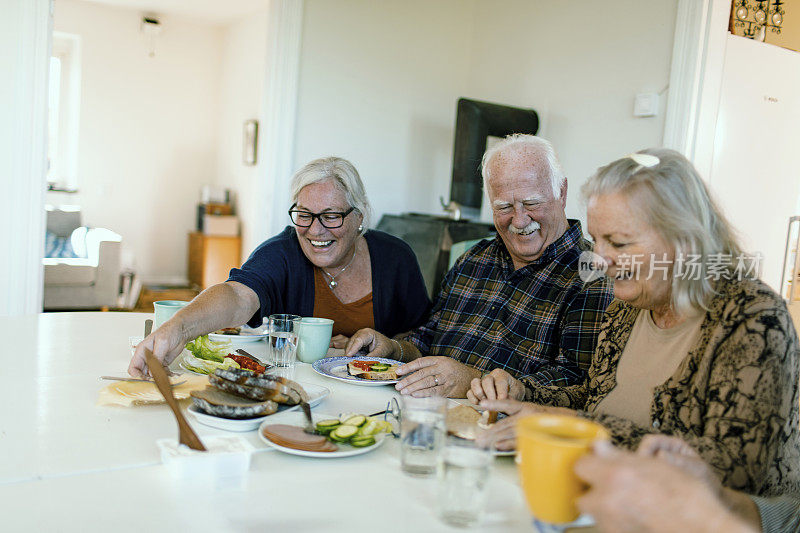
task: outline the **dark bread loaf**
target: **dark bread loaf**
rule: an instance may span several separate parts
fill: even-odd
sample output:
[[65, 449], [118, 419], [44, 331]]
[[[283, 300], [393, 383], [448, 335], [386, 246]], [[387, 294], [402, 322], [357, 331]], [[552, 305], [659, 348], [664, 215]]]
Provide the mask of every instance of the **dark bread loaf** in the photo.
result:
[[277, 382], [267, 382], [264, 387], [238, 383], [224, 379], [216, 375], [209, 375], [209, 382], [215, 387], [229, 393], [258, 401], [265, 401], [270, 400], [282, 404], [291, 405], [295, 405], [300, 402], [300, 398], [297, 392], [293, 389]]
[[[283, 377], [266, 374], [258, 375], [248, 370], [230, 368], [232, 369], [218, 369], [210, 379], [211, 383], [217, 386], [235, 394], [241, 394], [253, 399], [271, 399], [280, 403], [286, 403], [290, 405], [295, 405], [304, 401], [308, 402], [309, 398], [305, 390], [296, 382]], [[223, 381], [228, 383], [225, 385], [220, 385]], [[278, 397], [273, 397], [277, 393]]]
[[265, 401], [255, 402], [239, 396], [227, 393], [214, 387], [207, 387], [203, 390], [191, 392], [192, 401], [197, 408], [207, 414], [224, 418], [243, 419], [269, 415], [277, 411], [278, 405], [273, 401]]

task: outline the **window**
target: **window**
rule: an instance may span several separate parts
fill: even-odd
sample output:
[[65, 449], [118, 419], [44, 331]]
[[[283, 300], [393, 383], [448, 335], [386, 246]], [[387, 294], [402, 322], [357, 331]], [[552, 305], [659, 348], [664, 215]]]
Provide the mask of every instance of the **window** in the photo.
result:
[[80, 41], [78, 36], [54, 31], [52, 55], [50, 59], [48, 109], [48, 171], [47, 175], [48, 185], [51, 190], [59, 190], [72, 191], [77, 190], [77, 164], [78, 132], [80, 104]]

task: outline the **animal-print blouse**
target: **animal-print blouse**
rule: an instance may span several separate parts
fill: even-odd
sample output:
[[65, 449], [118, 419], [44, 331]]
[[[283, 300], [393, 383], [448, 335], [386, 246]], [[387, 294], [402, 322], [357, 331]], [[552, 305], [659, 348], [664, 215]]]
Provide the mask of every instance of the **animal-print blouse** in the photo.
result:
[[658, 432], [679, 436], [692, 445], [720, 476], [725, 486], [758, 495], [771, 495], [800, 490], [800, 442], [798, 435], [798, 338], [784, 301], [760, 280], [720, 280], [715, 285], [716, 293], [704, 318], [698, 340], [670, 378], [655, 389], [650, 409], [651, 427], [641, 427], [626, 419], [596, 412], [596, 407], [616, 385], [616, 369], [640, 309], [615, 299], [607, 309], [586, 381], [582, 384], [565, 387], [542, 386], [527, 380], [526, 400], [541, 404], [577, 409], [580, 415], [595, 419], [608, 428], [615, 443], [633, 449], [645, 434]]

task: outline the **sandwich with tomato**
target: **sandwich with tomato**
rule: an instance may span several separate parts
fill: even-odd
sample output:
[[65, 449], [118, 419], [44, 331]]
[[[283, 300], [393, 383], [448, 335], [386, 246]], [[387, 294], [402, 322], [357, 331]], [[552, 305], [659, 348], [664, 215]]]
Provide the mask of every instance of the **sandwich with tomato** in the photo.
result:
[[400, 365], [392, 365], [378, 361], [372, 360], [355, 360], [348, 363], [348, 371], [349, 375], [363, 379], [380, 381], [387, 380], [397, 380], [396, 368]]

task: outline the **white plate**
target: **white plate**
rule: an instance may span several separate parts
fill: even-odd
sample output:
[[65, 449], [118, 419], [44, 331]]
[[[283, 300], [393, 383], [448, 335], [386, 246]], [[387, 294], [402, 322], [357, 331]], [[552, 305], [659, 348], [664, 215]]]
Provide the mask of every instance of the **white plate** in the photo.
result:
[[[376, 443], [367, 447], [357, 448], [346, 444], [336, 443], [339, 449], [333, 452], [316, 452], [284, 447], [274, 443], [263, 435], [262, 429], [267, 425], [276, 424], [284, 424], [300, 426], [305, 426], [305, 416], [300, 412], [295, 411], [293, 412], [287, 412], [271, 415], [268, 419], [263, 421], [259, 427], [259, 438], [269, 446], [285, 453], [307, 457], [322, 458], [337, 458], [354, 456], [370, 452], [381, 446], [386, 439], [386, 433], [382, 433], [375, 436]], [[312, 413], [312, 418], [315, 423], [321, 420], [338, 418], [338, 416], [324, 414]]]
[[266, 338], [268, 334], [244, 334], [232, 335], [211, 333], [207, 335], [209, 339], [216, 342], [223, 342], [227, 341], [233, 344], [251, 343], [260, 341]]
[[375, 361], [392, 365], [402, 365], [402, 362], [391, 359], [376, 357], [361, 356], [347, 357], [342, 356], [340, 357], [329, 357], [317, 360], [312, 364], [312, 368], [319, 374], [327, 377], [352, 384], [368, 386], [377, 386], [395, 384], [399, 380], [369, 380], [351, 376], [348, 372], [348, 366], [349, 362], [357, 360]]
[[[266, 420], [279, 414], [299, 409], [300, 405], [290, 406], [279, 405], [277, 412], [272, 415], [263, 416], [247, 419], [231, 419], [219, 417], [202, 412], [193, 405], [191, 405], [186, 409], [196, 420], [202, 424], [222, 430], [240, 432], [252, 431], [258, 428], [261, 423]], [[299, 382], [309, 396], [309, 404], [312, 408], [317, 405], [330, 394], [330, 390], [325, 387], [309, 383]]]

